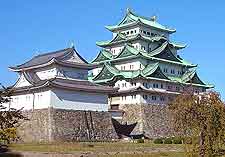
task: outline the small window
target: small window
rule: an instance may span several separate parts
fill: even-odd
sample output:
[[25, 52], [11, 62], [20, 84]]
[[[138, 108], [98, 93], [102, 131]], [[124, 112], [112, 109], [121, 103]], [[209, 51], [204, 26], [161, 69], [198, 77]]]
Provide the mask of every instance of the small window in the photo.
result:
[[156, 96], [152, 96], [152, 100], [157, 100], [157, 97]]
[[134, 69], [134, 65], [130, 65], [130, 69]]
[[175, 74], [175, 70], [173, 69], [171, 69], [171, 74]]
[[168, 69], [166, 68], [165, 67], [163, 71], [166, 73], [168, 72]]
[[180, 91], [180, 89], [177, 85], [176, 87], [176, 91]]
[[136, 33], [136, 30], [134, 30], [134, 33]]
[[154, 83], [153, 86], [153, 88], [158, 88], [158, 84]]
[[127, 35], [129, 35], [129, 31], [127, 31]]
[[148, 96], [147, 95], [143, 95], [143, 97], [146, 101], [148, 98]]
[[146, 31], [143, 31], [144, 34], [146, 34]]
[[162, 83], [161, 86], [162, 89], [164, 87]]
[[129, 32], [132, 34], [133, 34], [133, 31]]
[[160, 101], [165, 101], [165, 97], [163, 96], [161, 96], [160, 99]]
[[147, 35], [150, 35], [150, 32], [147, 32]]
[[136, 99], [136, 95], [131, 95], [132, 97], [132, 99]]

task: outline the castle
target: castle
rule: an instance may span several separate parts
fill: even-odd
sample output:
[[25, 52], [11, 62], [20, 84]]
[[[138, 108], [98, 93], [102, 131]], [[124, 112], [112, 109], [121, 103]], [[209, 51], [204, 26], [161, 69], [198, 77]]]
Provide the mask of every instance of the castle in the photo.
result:
[[[185, 44], [180, 44], [170, 41], [170, 35], [176, 32], [176, 30], [164, 26], [158, 23], [155, 16], [149, 18], [137, 15], [127, 8], [126, 16], [116, 25], [105, 27], [113, 33], [113, 39], [108, 41], [96, 42], [102, 49], [93, 61], [89, 63], [78, 54], [74, 47], [69, 48], [39, 55], [21, 65], [10, 67], [11, 70], [18, 73], [19, 77], [17, 81], [11, 88], [13, 92], [12, 98], [8, 105], [11, 107], [19, 109], [23, 107], [31, 121], [22, 126], [22, 135], [27, 137], [28, 131], [31, 135], [26, 139], [32, 139], [32, 141], [51, 141], [75, 138], [76, 140], [88, 138], [108, 139], [117, 138], [117, 136], [111, 122], [111, 116], [119, 122], [127, 124], [135, 128], [130, 130], [129, 134], [144, 137], [154, 137], [171, 135], [173, 131], [170, 126], [170, 114], [166, 105], [186, 88], [190, 85], [196, 93], [204, 92], [213, 86], [205, 83], [200, 79], [196, 71], [197, 65], [189, 62], [181, 58], [178, 54], [178, 50], [185, 48]], [[89, 75], [87, 71], [92, 71]]]
[[[137, 15], [128, 8], [126, 14], [123, 18], [117, 25], [110, 26], [106, 26], [107, 29], [113, 33], [113, 40], [97, 42], [97, 45], [103, 48], [92, 62], [97, 68], [94, 69], [92, 75], [89, 76], [89, 79], [96, 83], [119, 88], [118, 92], [110, 94], [109, 101], [110, 109], [112, 112], [114, 117], [121, 120], [126, 123], [131, 123], [138, 122], [139, 124], [136, 129], [136, 134], [142, 134], [148, 132], [153, 126], [153, 124], [145, 124], [149, 121], [154, 120], [145, 117], [154, 113], [150, 113], [155, 109], [149, 109], [154, 106], [159, 109], [161, 105], [163, 109], [170, 101], [184, 90], [187, 86], [191, 86], [196, 93], [204, 92], [213, 86], [205, 83], [200, 79], [196, 71], [197, 65], [189, 62], [180, 57], [178, 51], [186, 47], [186, 45], [177, 43], [170, 40], [170, 35], [176, 32], [176, 30], [171, 28], [166, 27], [158, 23], [155, 16], [149, 18]], [[167, 120], [163, 120], [156, 123], [163, 123]], [[148, 136], [152, 136], [151, 132]]]

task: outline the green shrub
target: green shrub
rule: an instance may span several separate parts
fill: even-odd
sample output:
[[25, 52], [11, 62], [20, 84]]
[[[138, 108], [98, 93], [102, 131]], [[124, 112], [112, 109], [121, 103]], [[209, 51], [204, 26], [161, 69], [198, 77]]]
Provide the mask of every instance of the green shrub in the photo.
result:
[[156, 144], [163, 144], [163, 139], [162, 138], [158, 138], [153, 141], [155, 145]]
[[138, 138], [137, 143], [144, 143], [144, 139], [139, 139]]
[[182, 144], [182, 138], [180, 137], [174, 137], [173, 139], [173, 143], [176, 144]]
[[167, 138], [164, 140], [164, 144], [172, 144], [173, 142], [172, 138]]

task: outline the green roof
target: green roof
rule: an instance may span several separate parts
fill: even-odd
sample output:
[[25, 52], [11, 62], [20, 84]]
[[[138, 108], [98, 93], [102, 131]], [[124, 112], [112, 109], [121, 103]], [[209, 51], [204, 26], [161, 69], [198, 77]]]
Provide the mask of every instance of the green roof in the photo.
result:
[[[174, 56], [169, 47], [169, 44], [166, 40], [161, 46], [150, 52], [142, 51], [143, 50], [138, 50], [130, 45], [129, 44], [125, 44], [124, 48], [122, 50], [117, 56], [113, 56], [113, 58], [105, 58], [105, 60], [98, 61], [98, 59], [96, 59], [91, 63], [99, 64], [111, 61], [111, 62], [125, 59], [129, 59], [134, 58], [141, 57], [153, 60], [175, 64], [182, 65], [190, 67], [194, 67], [198, 65], [196, 65], [192, 64], [187, 61], [184, 60], [177, 56]], [[165, 55], [166, 53], [167, 55], [167, 56]]]
[[170, 33], [176, 32], [176, 30], [174, 29], [169, 28], [160, 24], [154, 20], [153, 19], [141, 16], [138, 15], [134, 13], [129, 9], [127, 9], [127, 12], [125, 16], [119, 24], [112, 26], [107, 26], [105, 27], [111, 31], [114, 31], [119, 29], [122, 28], [129, 26], [140, 24], [148, 26], [153, 28], [156, 29]]
[[159, 63], [150, 64], [143, 69], [144, 70], [127, 71], [123, 71], [119, 70], [115, 67], [112, 66], [107, 63], [105, 63], [100, 73], [92, 78], [92, 82], [93, 81], [96, 83], [108, 83], [116, 81], [116, 80], [121, 78], [126, 79], [142, 78], [154, 80], [164, 81], [169, 82], [182, 84], [187, 85], [191, 84], [195, 86], [198, 86], [208, 88], [212, 88], [215, 86], [203, 83], [199, 78], [196, 72], [196, 68], [193, 68], [189, 70], [181, 76], [179, 77], [166, 76], [161, 70], [159, 66]]
[[164, 41], [168, 41], [170, 45], [177, 49], [181, 49], [186, 47], [186, 45], [185, 44], [181, 44], [172, 42], [169, 42], [166, 38], [162, 36], [158, 36], [148, 37], [143, 35], [139, 33], [131, 36], [127, 36], [120, 33], [118, 33], [112, 40], [104, 41], [95, 42], [97, 43], [95, 44], [101, 47], [105, 47], [120, 43], [127, 43], [127, 42], [139, 39], [145, 40], [149, 42], [160, 41], [160, 40]]
[[102, 49], [97, 56], [92, 62], [92, 63], [95, 62], [99, 62], [113, 59], [113, 56], [111, 52], [105, 49]]

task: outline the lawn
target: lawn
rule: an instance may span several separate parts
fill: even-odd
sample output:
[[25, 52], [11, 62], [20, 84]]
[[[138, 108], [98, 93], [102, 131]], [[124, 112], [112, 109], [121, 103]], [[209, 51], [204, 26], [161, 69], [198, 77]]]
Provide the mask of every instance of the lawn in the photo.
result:
[[87, 154], [91, 154], [95, 156], [102, 156], [123, 157], [145, 157], [149, 156], [156, 157], [164, 156], [173, 157], [183, 157], [184, 155], [184, 146], [182, 145], [176, 144], [154, 144], [150, 142], [146, 143], [129, 143], [115, 142], [111, 143], [103, 142], [92, 142], [90, 143], [62, 143], [46, 144], [42, 143], [38, 144], [14, 144], [10, 145], [10, 149], [14, 151], [25, 152], [39, 152], [60, 153], [68, 153], [82, 155], [83, 153]]

